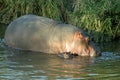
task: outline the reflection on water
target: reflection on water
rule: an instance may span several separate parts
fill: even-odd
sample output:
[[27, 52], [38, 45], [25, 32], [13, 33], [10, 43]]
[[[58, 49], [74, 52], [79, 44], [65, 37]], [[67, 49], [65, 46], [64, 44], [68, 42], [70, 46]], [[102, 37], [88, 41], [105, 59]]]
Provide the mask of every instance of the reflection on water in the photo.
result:
[[101, 47], [104, 52], [103, 52], [101, 57], [94, 58], [86, 57], [76, 57], [72, 59], [65, 59], [61, 58], [56, 55], [51, 55], [42, 53], [26, 51], [23, 51], [11, 49], [4, 50], [3, 48], [0, 48], [0, 80], [87, 80], [119, 80], [120, 78], [120, 63], [119, 65], [120, 59], [120, 55], [119, 51], [120, 49], [119, 45], [116, 45], [116, 47], [113, 51], [106, 48], [112, 48], [113, 42], [111, 46], [111, 44], [107, 45], [105, 44], [101, 45]]

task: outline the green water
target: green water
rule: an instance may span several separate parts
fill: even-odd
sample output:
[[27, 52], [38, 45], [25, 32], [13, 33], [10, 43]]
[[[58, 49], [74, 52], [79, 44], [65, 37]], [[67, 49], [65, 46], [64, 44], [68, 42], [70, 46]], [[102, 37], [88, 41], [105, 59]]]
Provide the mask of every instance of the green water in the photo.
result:
[[72, 59], [63, 59], [55, 55], [50, 55], [42, 53], [33, 52], [16, 50], [12, 49], [5, 49], [1, 47], [0, 48], [0, 80], [120, 80], [120, 41], [115, 41], [117, 42], [113, 42], [101, 44], [99, 46], [101, 47], [102, 51], [102, 56], [100, 57], [95, 58], [85, 57], [76, 57]]

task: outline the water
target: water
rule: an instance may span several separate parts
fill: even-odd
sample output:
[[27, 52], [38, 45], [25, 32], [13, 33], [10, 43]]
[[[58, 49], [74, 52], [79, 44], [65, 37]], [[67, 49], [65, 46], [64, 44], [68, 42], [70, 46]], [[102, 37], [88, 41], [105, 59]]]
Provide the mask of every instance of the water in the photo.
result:
[[101, 44], [99, 45], [101, 48], [103, 52], [101, 57], [94, 58], [86, 57], [76, 57], [72, 59], [65, 59], [61, 58], [56, 55], [51, 55], [42, 53], [26, 51], [15, 50], [13, 49], [8, 49], [6, 50], [2, 48], [0, 48], [0, 80], [120, 80], [120, 41], [117, 41], [117, 42]]

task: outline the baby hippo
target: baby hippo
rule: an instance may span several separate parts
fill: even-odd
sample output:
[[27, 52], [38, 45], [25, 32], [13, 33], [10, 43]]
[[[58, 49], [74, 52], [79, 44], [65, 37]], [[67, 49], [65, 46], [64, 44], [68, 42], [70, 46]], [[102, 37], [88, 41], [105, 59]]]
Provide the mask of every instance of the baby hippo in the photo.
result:
[[24, 50], [28, 50], [40, 52], [46, 53], [53, 54], [65, 53], [76, 54], [79, 56], [96, 56], [100, 55], [99, 51], [97, 50], [91, 41], [89, 41], [89, 37], [80, 29], [74, 26], [69, 24], [65, 24], [45, 17], [41, 17], [33, 15], [25, 15], [15, 20], [9, 24], [5, 33], [4, 40], [5, 38], [5, 44], [6, 44], [10, 47]]

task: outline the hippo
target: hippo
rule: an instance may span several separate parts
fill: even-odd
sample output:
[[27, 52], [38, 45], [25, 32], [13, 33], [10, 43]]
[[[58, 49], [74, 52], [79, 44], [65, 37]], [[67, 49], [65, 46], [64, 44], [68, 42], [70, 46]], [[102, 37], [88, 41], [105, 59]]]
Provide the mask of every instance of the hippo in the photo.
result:
[[42, 17], [34, 15], [25, 15], [18, 18], [9, 24], [5, 32], [4, 40], [6, 45], [7, 45], [10, 47], [24, 50], [28, 50], [33, 51], [46, 53], [53, 54], [65, 53], [76, 54], [79, 56], [87, 56], [94, 57], [92, 56], [97, 56], [101, 53], [95, 48], [97, 47], [93, 45], [92, 41], [89, 40], [89, 36], [81, 29], [75, 26], [68, 24], [63, 23], [59, 21], [56, 21], [52, 19], [44, 17]]

